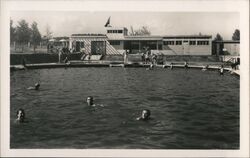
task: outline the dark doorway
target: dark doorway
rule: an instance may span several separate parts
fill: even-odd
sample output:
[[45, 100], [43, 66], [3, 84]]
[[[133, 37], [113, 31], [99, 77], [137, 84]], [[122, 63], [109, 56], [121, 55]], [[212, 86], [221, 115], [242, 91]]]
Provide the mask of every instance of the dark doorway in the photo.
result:
[[76, 48], [75, 46], [76, 52], [80, 52], [80, 42], [78, 41], [76, 41]]
[[91, 41], [91, 54], [94, 55], [105, 55], [106, 53], [106, 41]]

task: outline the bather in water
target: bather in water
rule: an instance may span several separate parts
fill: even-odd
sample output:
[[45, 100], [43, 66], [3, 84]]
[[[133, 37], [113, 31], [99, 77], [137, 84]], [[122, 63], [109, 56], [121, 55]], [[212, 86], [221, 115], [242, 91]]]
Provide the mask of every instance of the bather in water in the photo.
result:
[[24, 110], [20, 108], [17, 112], [16, 117], [17, 115], [16, 122], [18, 122], [23, 123], [25, 119], [25, 114]]
[[104, 107], [104, 105], [100, 104], [94, 104], [94, 100], [92, 96], [88, 96], [86, 100], [88, 106], [97, 107], [97, 106]]
[[40, 84], [38, 83], [36, 83], [34, 87], [29, 87], [26, 89], [31, 90], [39, 90]]
[[142, 112], [141, 116], [135, 119], [137, 120], [141, 120], [145, 121], [150, 119], [151, 112], [149, 111], [151, 110], [146, 109], [145, 108]]

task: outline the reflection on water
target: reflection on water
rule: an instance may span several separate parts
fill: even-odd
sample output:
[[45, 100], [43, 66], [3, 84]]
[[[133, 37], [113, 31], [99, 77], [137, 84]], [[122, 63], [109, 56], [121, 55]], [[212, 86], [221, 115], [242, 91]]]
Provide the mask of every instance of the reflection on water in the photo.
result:
[[[239, 149], [239, 78], [226, 74], [220, 77], [217, 72], [208, 71], [173, 69], [175, 70], [161, 69], [156, 69], [152, 71], [147, 71], [142, 68], [70, 68], [68, 69], [47, 69], [20, 71], [12, 72], [11, 77], [11, 120], [10, 124], [11, 128], [10, 142], [11, 148], [104, 148], [159, 149]], [[14, 123], [16, 110], [20, 108], [25, 109], [28, 123], [22, 124]], [[152, 118], [150, 121], [134, 121], [144, 108], [150, 109]], [[90, 95], [94, 97], [95, 103], [104, 105], [106, 107], [91, 108], [86, 106], [85, 99]], [[29, 91], [25, 89], [38, 81], [42, 84], [40, 91]]]

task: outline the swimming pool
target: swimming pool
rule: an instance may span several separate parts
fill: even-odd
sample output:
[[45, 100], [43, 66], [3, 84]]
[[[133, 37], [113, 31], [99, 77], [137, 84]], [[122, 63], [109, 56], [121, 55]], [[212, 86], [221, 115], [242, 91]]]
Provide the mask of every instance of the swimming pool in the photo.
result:
[[[10, 134], [10, 148], [37, 148], [41, 149], [60, 148], [69, 148], [98, 149], [102, 148], [107, 149], [113, 148], [118, 149], [239, 149], [239, 78], [228, 73], [222, 76], [214, 71], [202, 71], [197, 69], [191, 70], [177, 69], [171, 70], [167, 69], [157, 68], [151, 71], [146, 71], [145, 68], [125, 68], [118, 67], [114, 68], [89, 68], [45, 69], [18, 71], [12, 72], [10, 77], [11, 81]], [[20, 108], [25, 109], [27, 119], [27, 123], [15, 123], [16, 111]], [[144, 108], [150, 109], [152, 119], [148, 121], [134, 121]], [[96, 104], [102, 105], [105, 107], [87, 107], [85, 100], [88, 95], [93, 96]], [[41, 84], [41, 89], [37, 91], [26, 90], [27, 87], [31, 86], [39, 80]]]

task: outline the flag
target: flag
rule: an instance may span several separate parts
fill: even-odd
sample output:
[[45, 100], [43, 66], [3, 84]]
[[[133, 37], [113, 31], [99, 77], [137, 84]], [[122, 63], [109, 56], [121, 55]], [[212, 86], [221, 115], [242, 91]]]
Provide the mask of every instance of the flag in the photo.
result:
[[103, 26], [107, 27], [111, 27], [110, 22], [110, 17], [109, 17], [105, 25]]

